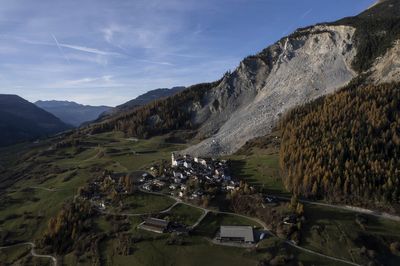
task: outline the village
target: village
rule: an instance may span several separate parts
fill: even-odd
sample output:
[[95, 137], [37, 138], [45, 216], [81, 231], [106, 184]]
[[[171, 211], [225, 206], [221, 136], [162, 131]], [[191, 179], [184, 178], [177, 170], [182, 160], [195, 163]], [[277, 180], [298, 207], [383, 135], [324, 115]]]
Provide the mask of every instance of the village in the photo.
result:
[[188, 155], [180, 156], [172, 152], [170, 165], [164, 165], [152, 166], [149, 173], [145, 173], [139, 181], [143, 190], [149, 191], [161, 191], [169, 193], [170, 195], [179, 197], [188, 200], [194, 200], [199, 203], [207, 201], [213, 198], [219, 192], [232, 190], [239, 185], [239, 181], [232, 177], [228, 167], [226, 160], [209, 159], [205, 159]]
[[[225, 195], [238, 190], [244, 185], [231, 174], [227, 160], [194, 157], [172, 153], [170, 162], [163, 161], [157, 164], [153, 164], [149, 169], [138, 176], [132, 176], [104, 171], [102, 176], [96, 178], [86, 186], [79, 189], [78, 193], [79, 197], [90, 202], [100, 213], [109, 214], [124, 208], [123, 198], [136, 193], [144, 193], [160, 195], [174, 199], [176, 203], [166, 209], [153, 213], [137, 214], [142, 217], [143, 221], [137, 228], [157, 233], [172, 233], [188, 235], [205, 217], [209, 213], [208, 204], [218, 195]], [[255, 230], [252, 226], [221, 224], [212, 241], [219, 244], [228, 245], [251, 246], [266, 237], [267, 233], [263, 228]], [[163, 219], [176, 204], [185, 204], [201, 210], [203, 214], [194, 225], [183, 224], [173, 220]], [[296, 217], [287, 217], [283, 220], [283, 224], [292, 225], [296, 224]], [[278, 199], [268, 196], [263, 199], [265, 204], [276, 204]]]
[[[236, 193], [244, 188], [243, 182], [233, 176], [229, 168], [229, 162], [225, 160], [206, 158], [192, 157], [188, 155], [179, 155], [172, 153], [170, 162], [165, 160], [151, 165], [148, 170], [134, 176], [130, 175], [113, 173], [109, 171], [105, 171], [86, 186], [79, 189], [78, 197], [88, 201], [101, 213], [109, 215], [120, 214], [126, 209], [124, 199], [137, 194], [157, 195], [173, 199], [175, 203], [166, 209], [152, 212], [133, 214], [142, 218], [142, 222], [136, 228], [160, 234], [190, 235], [206, 216], [210, 212], [218, 213], [218, 208], [210, 211], [209, 207], [210, 201], [219, 202], [215, 198], [219, 196], [226, 197], [232, 193]], [[238, 225], [226, 223], [221, 224], [211, 240], [215, 244], [248, 247], [254, 246], [259, 241], [270, 235], [264, 223], [255, 218], [246, 217], [263, 226], [257, 228], [244, 224]], [[179, 203], [199, 210], [203, 213], [197, 220], [195, 224], [186, 224], [168, 216], [171, 210]], [[268, 206], [279, 205], [279, 200], [272, 196], [263, 196], [262, 207]], [[295, 226], [297, 222], [296, 215], [284, 217], [281, 223], [289, 228]], [[252, 187], [246, 188], [250, 191], [255, 191]]]

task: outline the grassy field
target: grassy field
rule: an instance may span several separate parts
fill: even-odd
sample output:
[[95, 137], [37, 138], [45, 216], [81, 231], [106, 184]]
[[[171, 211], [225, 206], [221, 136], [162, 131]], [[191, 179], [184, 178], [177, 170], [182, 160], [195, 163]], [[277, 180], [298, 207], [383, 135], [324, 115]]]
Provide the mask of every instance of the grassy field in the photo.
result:
[[[46, 228], [48, 219], [55, 215], [63, 204], [68, 200], [72, 200], [78, 189], [96, 175], [96, 169], [101, 172], [105, 169], [126, 173], [144, 169], [156, 161], [169, 158], [171, 152], [176, 150], [183, 145], [165, 144], [162, 137], [146, 140], [132, 141], [123, 137], [121, 133], [107, 133], [93, 136], [88, 136], [84, 139], [85, 143], [78, 153], [75, 148], [61, 148], [49, 154], [41, 154], [42, 150], [47, 150], [50, 145], [50, 142], [44, 142], [32, 148], [32, 144], [23, 144], [1, 149], [0, 156], [3, 165], [8, 165], [12, 170], [0, 179], [17, 174], [21, 174], [21, 178], [7, 188], [0, 196], [0, 236], [6, 232], [12, 241], [27, 241], [40, 236]], [[164, 209], [173, 204], [172, 200], [165, 198], [161, 200], [156, 196], [145, 195], [139, 194], [128, 200], [134, 212], [153, 211]], [[111, 148], [123, 151], [116, 154], [104, 152]], [[136, 151], [135, 155], [125, 152], [127, 149]], [[17, 159], [26, 158], [28, 159], [15, 163]], [[45, 188], [54, 188], [58, 191], [49, 191]], [[15, 165], [9, 165], [13, 159]]]
[[283, 186], [282, 181], [280, 174], [279, 167], [279, 153], [268, 153], [262, 150], [255, 148], [251, 154], [241, 155], [234, 155], [226, 157], [226, 158], [231, 160], [231, 164], [232, 170], [235, 176], [239, 177], [247, 181], [248, 183], [261, 189], [266, 193], [285, 195], [288, 195]]
[[[363, 228], [356, 221], [357, 215], [351, 212], [342, 211], [325, 207], [307, 205], [306, 212], [307, 221], [302, 232], [302, 246], [318, 251], [325, 254], [342, 258], [362, 264], [365, 264], [376, 259], [386, 265], [398, 265], [400, 257], [392, 254], [389, 249], [389, 244], [395, 241], [400, 241], [400, 223], [376, 218], [372, 216], [363, 216], [366, 222]], [[365, 254], [369, 250], [374, 250], [373, 254]]]
[[[119, 173], [130, 173], [147, 169], [152, 164], [162, 159], [169, 160], [171, 152], [182, 149], [186, 145], [166, 143], [164, 137], [158, 137], [147, 140], [134, 140], [125, 138], [121, 133], [114, 132], [85, 137], [80, 147], [61, 148], [47, 153], [52, 141], [44, 141], [38, 144], [27, 143], [0, 149], [0, 165], [11, 169], [0, 174], [0, 186], [5, 188], [0, 195], [0, 246], [5, 236], [10, 241], [29, 241], [40, 239], [47, 226], [49, 219], [56, 214], [65, 202], [73, 199], [79, 188], [106, 169]], [[270, 259], [291, 254], [305, 265], [339, 265], [338, 263], [285, 246], [279, 239], [270, 238], [260, 243], [260, 248], [257, 252], [244, 249], [212, 245], [205, 237], [213, 238], [220, 225], [250, 225], [256, 227], [261, 227], [252, 221], [237, 216], [209, 213], [196, 229], [193, 236], [187, 237], [183, 246], [167, 245], [168, 235], [160, 235], [137, 229], [137, 225], [143, 220], [138, 217], [127, 218], [131, 226], [125, 233], [144, 239], [132, 245], [133, 253], [128, 256], [121, 256], [116, 250], [117, 238], [109, 233], [115, 231], [116, 223], [111, 216], [101, 215], [95, 217], [95, 231], [108, 235], [100, 244], [101, 260], [105, 265], [257, 265], [260, 259]], [[400, 258], [389, 251], [388, 246], [395, 241], [400, 241], [400, 224], [369, 218], [363, 229], [355, 221], [355, 214], [338, 210], [306, 205], [306, 219], [302, 232], [301, 245], [316, 251], [365, 264], [375, 259], [390, 265], [397, 265]], [[277, 152], [266, 151], [255, 147], [247, 154], [233, 155], [228, 157], [232, 162], [232, 175], [240, 177], [268, 193], [287, 195], [282, 185], [278, 164], [279, 158]], [[175, 202], [171, 198], [137, 192], [123, 200], [126, 207], [122, 212], [130, 213], [157, 212], [167, 208]], [[0, 251], [0, 262], [12, 263], [24, 258], [26, 264], [48, 265], [49, 260], [32, 258], [27, 247], [19, 247]], [[198, 209], [180, 204], [172, 209], [168, 215], [171, 220], [179, 221], [188, 225], [194, 224], [203, 212]], [[72, 252], [63, 258], [63, 265], [90, 265], [91, 258], [86, 253], [78, 259]], [[49, 192], [49, 188], [57, 190]]]
[[177, 204], [167, 215], [169, 220], [179, 222], [188, 225], [193, 225], [200, 217], [203, 213], [203, 211], [197, 208], [191, 207], [187, 205], [181, 204]]
[[103, 261], [104, 265], [135, 265], [139, 266], [168, 265], [181, 266], [214, 265], [218, 266], [225, 265], [239, 266], [246, 265], [257, 265], [257, 258], [247, 255], [247, 251], [239, 248], [216, 246], [201, 238], [197, 237], [192, 237], [182, 246], [167, 245], [166, 239], [162, 239], [150, 241], [145, 241], [135, 244], [133, 254], [128, 256], [122, 256], [113, 252], [115, 244], [113, 240], [107, 241], [103, 247], [106, 255]]
[[121, 212], [128, 213], [148, 213], [159, 212], [166, 209], [172, 205], [175, 201], [168, 197], [148, 194], [138, 191], [131, 195], [123, 198], [124, 207]]

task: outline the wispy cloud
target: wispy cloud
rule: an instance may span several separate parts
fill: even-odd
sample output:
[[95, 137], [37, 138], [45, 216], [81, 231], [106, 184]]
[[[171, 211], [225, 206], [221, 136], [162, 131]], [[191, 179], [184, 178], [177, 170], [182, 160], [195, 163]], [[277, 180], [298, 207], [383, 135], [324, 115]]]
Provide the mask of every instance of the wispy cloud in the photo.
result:
[[90, 53], [107, 56], [108, 55], [117, 56], [121, 56], [122, 54], [115, 52], [103, 51], [95, 48], [87, 47], [83, 46], [75, 45], [60, 43], [59, 45], [66, 48], [73, 49], [78, 51]]
[[307, 18], [307, 17], [313, 10], [312, 8], [307, 10], [299, 17], [300, 18], [296, 20], [281, 34], [286, 35], [292, 30], [293, 30], [293, 28], [306, 18]]
[[313, 10], [314, 9], [310, 9], [308, 10], [301, 15], [301, 19], [303, 19], [307, 17]]
[[68, 57], [63, 51], [57, 39], [54, 34], [51, 34], [60, 52], [64, 58], [65, 58], [68, 63], [70, 63], [70, 61]]
[[[60, 48], [67, 48], [82, 52], [95, 54], [99, 55], [110, 56], [122, 56], [122, 54], [117, 52], [110, 51], [106, 51], [95, 48], [83, 46], [72, 44], [63, 43], [59, 42], [53, 34], [51, 34], [52, 37], [61, 53], [63, 53], [62, 49]], [[4, 34], [0, 36], [3, 38], [11, 38], [15, 40], [23, 42], [28, 44], [37, 45], [53, 46], [55, 44], [49, 42], [30, 39], [12, 36]]]

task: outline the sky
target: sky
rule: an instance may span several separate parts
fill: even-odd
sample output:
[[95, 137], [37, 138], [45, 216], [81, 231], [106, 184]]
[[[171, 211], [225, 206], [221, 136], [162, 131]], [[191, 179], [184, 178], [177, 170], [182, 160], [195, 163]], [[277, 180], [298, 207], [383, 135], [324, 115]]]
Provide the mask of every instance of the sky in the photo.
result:
[[321, 22], [333, 21], [346, 16], [356, 15], [374, 3], [374, 0], [63, 0], [0, 0], [0, 93], [9, 94], [16, 94], [30, 101], [43, 100], [69, 100], [85, 104], [114, 106], [125, 102], [151, 89], [190, 85], [219, 79], [226, 71], [235, 69], [241, 60], [248, 55], [255, 54], [298, 28]]

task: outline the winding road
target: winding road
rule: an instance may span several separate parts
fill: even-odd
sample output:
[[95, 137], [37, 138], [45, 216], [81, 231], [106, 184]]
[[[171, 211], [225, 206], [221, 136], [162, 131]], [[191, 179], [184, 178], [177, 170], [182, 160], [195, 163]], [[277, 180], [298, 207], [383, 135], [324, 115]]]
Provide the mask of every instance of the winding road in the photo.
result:
[[[299, 199], [298, 201], [302, 203], [307, 204], [319, 206], [332, 208], [353, 212], [370, 215], [373, 216], [384, 219], [392, 220], [393, 221], [400, 222], [400, 216], [398, 216], [383, 212], [380, 212], [372, 210], [359, 207], [352, 206], [346, 205], [336, 205], [332, 204], [313, 201], [309, 200], [305, 200]], [[290, 201], [291, 199], [288, 197], [284, 197], [280, 196], [270, 195], [280, 200]]]
[[[173, 196], [157, 192], [153, 192], [140, 189], [140, 191], [144, 193], [167, 197], [168, 197], [174, 200], [176, 202], [166, 209], [158, 212], [140, 213], [118, 213], [101, 210], [98, 211], [103, 214], [121, 216], [139, 216], [150, 215], [158, 213], [166, 213], [173, 209], [177, 204], [182, 204], [202, 210], [203, 214], [199, 218], [191, 227], [193, 229], [197, 227], [201, 222], [210, 212], [231, 215], [247, 219], [260, 224], [266, 232], [267, 231], [270, 235], [280, 238], [272, 232], [270, 230], [264, 222], [257, 218], [235, 213], [215, 210], [202, 207], [197, 205], [182, 201], [181, 199]], [[372, 215], [382, 218], [391, 219], [391, 220], [400, 221], [400, 217], [386, 214], [378, 213], [370, 210], [352, 207], [353, 206], [343, 206], [304, 200], [299, 200], [300, 202], [310, 204], [339, 209]], [[301, 251], [305, 252], [324, 258], [346, 264], [357, 266], [362, 266], [354, 262], [331, 256], [312, 250], [300, 246], [288, 240], [284, 240], [284, 243]], [[32, 256], [52, 259], [54, 265], [58, 264], [56, 258], [50, 255], [37, 255], [34, 249], [35, 245], [31, 242], [27, 242], [16, 245], [31, 245], [31, 252]], [[48, 189], [40, 187], [32, 187], [35, 188], [54, 192], [58, 189]], [[290, 198], [284, 197], [276, 196], [277, 199], [284, 200], [290, 200]], [[0, 247], [0, 249], [8, 248], [13, 246], [7, 246], [5, 247]]]
[[49, 255], [43, 255], [36, 253], [35, 248], [36, 247], [34, 243], [32, 242], [23, 242], [25, 243], [13, 244], [15, 245], [4, 246], [0, 247], [0, 250], [6, 249], [18, 246], [27, 245], [29, 245], [31, 248], [31, 254], [33, 257], [44, 258], [51, 259], [53, 263], [54, 266], [57, 266], [57, 261], [56, 257]]

